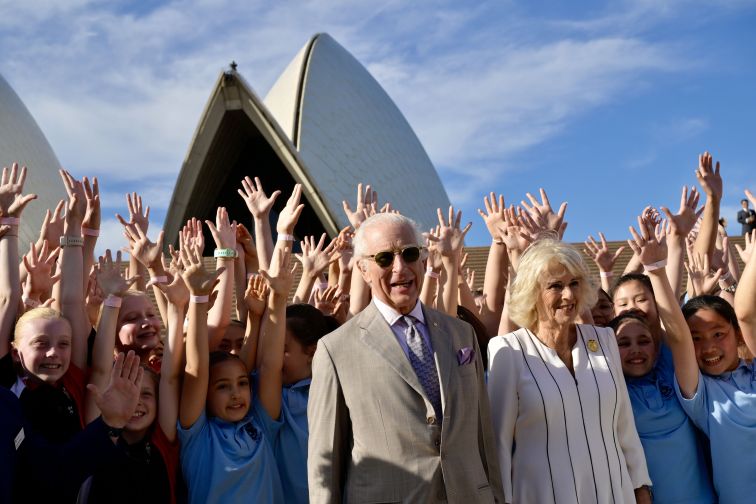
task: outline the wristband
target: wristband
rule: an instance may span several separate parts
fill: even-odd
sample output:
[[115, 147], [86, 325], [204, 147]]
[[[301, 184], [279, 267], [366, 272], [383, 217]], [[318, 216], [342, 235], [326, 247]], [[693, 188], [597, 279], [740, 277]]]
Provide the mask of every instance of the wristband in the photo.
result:
[[736, 281], [735, 283], [734, 283], [728, 287], [720, 289], [723, 291], [721, 292], [725, 292], [733, 294], [735, 293], [738, 285]]
[[493, 243], [499, 245], [505, 245], [505, 242], [502, 240], [493, 240]]
[[665, 267], [667, 263], [666, 259], [647, 265], [643, 265], [644, 267], [644, 271], [648, 273]]
[[101, 234], [100, 233], [99, 229], [95, 229], [83, 227], [81, 229], [82, 235], [87, 236], [93, 237], [97, 237]]
[[113, 308], [120, 308], [122, 303], [122, 298], [111, 294], [107, 296], [103, 302], [104, 306], [110, 307]]
[[295, 241], [295, 239], [294, 235], [283, 233], [279, 233], [277, 236], [277, 241]]
[[425, 275], [427, 277], [436, 279], [440, 278], [440, 274], [436, 272], [434, 272], [432, 268], [427, 268]]
[[15, 226], [20, 224], [20, 218], [16, 217], [4, 217], [0, 218], [0, 225], [10, 225]]
[[234, 258], [238, 257], [238, 253], [236, 249], [230, 248], [216, 248], [214, 251], [214, 258]]
[[168, 277], [166, 276], [157, 276], [153, 277], [150, 277], [149, 281], [147, 282], [146, 286], [152, 286], [158, 284], [168, 284]]
[[605, 278], [609, 278], [614, 276], [613, 272], [611, 271], [606, 271], [608, 272], [602, 271], [600, 271], [600, 277]]
[[31, 308], [35, 308], [40, 306], [41, 304], [40, 302], [32, 299], [28, 297], [25, 296], [21, 298], [24, 304], [24, 305], [28, 306]]
[[61, 248], [70, 247], [82, 247], [84, 243], [84, 239], [81, 237], [65, 236], [61, 236], [59, 240], [59, 244]]
[[197, 304], [206, 303], [209, 301], [209, 295], [191, 295], [189, 300], [193, 303]]

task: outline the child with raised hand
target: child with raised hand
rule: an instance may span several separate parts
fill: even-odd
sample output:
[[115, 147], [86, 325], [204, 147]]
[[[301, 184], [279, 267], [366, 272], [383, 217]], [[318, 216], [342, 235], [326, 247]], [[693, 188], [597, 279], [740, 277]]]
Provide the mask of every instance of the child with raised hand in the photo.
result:
[[[753, 454], [756, 450], [756, 371], [752, 362], [748, 363], [738, 358], [737, 347], [742, 335], [735, 312], [727, 302], [720, 298], [709, 296], [701, 296], [691, 299], [681, 310], [663, 268], [667, 255], [666, 244], [658, 241], [650, 224], [639, 219], [640, 235], [632, 228], [633, 240], [627, 241], [638, 256], [651, 280], [662, 320], [666, 330], [665, 339], [673, 355], [676, 393], [685, 412], [710, 440], [714, 487], [721, 503], [740, 502], [745, 496], [756, 495], [756, 480], [752, 477], [756, 470], [756, 460], [752, 457], [736, 457], [738, 453]], [[748, 303], [756, 303], [753, 287], [747, 288]]]
[[247, 367], [239, 357], [223, 352], [209, 353], [207, 329], [207, 310], [209, 298], [221, 270], [207, 272], [203, 266], [200, 249], [189, 246], [180, 250], [184, 271], [182, 275], [191, 293], [188, 314], [189, 319], [186, 341], [186, 361], [179, 416], [179, 438], [181, 442], [181, 463], [188, 488], [189, 502], [284, 502], [280, 481], [271, 445], [280, 428], [281, 390], [281, 374], [283, 358], [285, 305], [292, 278], [289, 266], [289, 251], [287, 247], [274, 255], [270, 269], [261, 271], [272, 292], [268, 299], [268, 314], [262, 324], [262, 337], [260, 342], [259, 391], [253, 396]]
[[[139, 399], [135, 412], [118, 439], [119, 456], [99, 467], [82, 492], [86, 502], [175, 502], [179, 460], [176, 436], [176, 423], [178, 415], [180, 370], [183, 358], [183, 337], [182, 324], [184, 307], [188, 301], [188, 291], [178, 275], [170, 285], [161, 285], [169, 302], [168, 311], [170, 324], [159, 375], [149, 368], [145, 368]], [[119, 251], [114, 262], [108, 249], [96, 268], [96, 281], [105, 297], [94, 345], [90, 384], [102, 388], [112, 365], [120, 307], [124, 295], [136, 278], [124, 279], [120, 274], [121, 255]], [[87, 420], [94, 418], [100, 414], [93, 397], [87, 396]], [[124, 477], [128, 483], [124, 486]]]

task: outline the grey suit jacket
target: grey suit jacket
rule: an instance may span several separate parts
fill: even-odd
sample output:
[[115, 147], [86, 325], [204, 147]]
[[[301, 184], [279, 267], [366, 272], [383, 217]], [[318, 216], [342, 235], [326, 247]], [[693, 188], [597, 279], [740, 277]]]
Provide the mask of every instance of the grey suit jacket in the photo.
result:
[[[311, 503], [457, 502], [466, 504], [504, 502], [483, 375], [481, 355], [472, 326], [434, 310], [423, 307], [439, 373], [442, 399], [443, 421], [441, 426], [412, 367], [387, 323], [372, 302], [366, 309], [341, 327], [320, 340], [313, 362], [313, 373], [308, 406], [309, 439], [308, 454], [308, 482]], [[466, 347], [475, 349], [475, 358], [471, 364], [458, 364], [457, 351]]]

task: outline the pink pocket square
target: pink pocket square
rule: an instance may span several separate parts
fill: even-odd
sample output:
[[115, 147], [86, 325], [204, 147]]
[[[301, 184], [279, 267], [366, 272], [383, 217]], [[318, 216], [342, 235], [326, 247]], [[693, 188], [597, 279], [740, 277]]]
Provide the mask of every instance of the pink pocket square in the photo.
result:
[[466, 365], [472, 363], [475, 357], [475, 350], [471, 347], [465, 347], [458, 350], [457, 355], [458, 365]]

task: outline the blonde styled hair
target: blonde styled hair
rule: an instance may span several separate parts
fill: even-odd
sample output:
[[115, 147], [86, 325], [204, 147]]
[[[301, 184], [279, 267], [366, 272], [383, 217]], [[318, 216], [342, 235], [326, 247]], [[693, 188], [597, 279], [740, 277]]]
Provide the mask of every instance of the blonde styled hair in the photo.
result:
[[14, 348], [18, 348], [21, 340], [21, 332], [24, 326], [30, 322], [37, 319], [50, 320], [59, 320], [69, 321], [58, 311], [48, 307], [38, 307], [25, 312], [16, 322], [14, 330], [14, 339], [12, 343]]
[[521, 259], [512, 288], [508, 310], [509, 318], [520, 326], [530, 329], [534, 329], [538, 319], [537, 308], [538, 298], [543, 288], [540, 281], [543, 274], [547, 272], [550, 267], [556, 265], [562, 266], [579, 280], [579, 288], [577, 294], [576, 313], [579, 314], [593, 306], [597, 300], [597, 294], [596, 287], [590, 277], [586, 266], [579, 252], [565, 243], [549, 238], [537, 241], [526, 250]]

